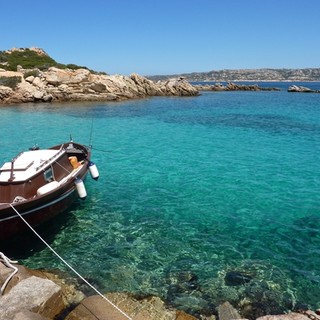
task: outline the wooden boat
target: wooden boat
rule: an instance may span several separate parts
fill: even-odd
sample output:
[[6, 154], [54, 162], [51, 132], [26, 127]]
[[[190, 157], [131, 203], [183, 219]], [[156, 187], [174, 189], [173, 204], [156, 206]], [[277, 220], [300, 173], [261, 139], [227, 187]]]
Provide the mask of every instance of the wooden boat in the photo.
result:
[[83, 199], [86, 197], [86, 190], [83, 182], [89, 170], [94, 179], [98, 178], [99, 174], [95, 165], [90, 161], [91, 151], [89, 147], [76, 143], [72, 141], [46, 149], [32, 148], [27, 151], [19, 153], [14, 159], [9, 162], [4, 163], [0, 169], [0, 241], [4, 240], [19, 234], [28, 229], [27, 225], [19, 215], [20, 214], [33, 228], [65, 211], [79, 197]]

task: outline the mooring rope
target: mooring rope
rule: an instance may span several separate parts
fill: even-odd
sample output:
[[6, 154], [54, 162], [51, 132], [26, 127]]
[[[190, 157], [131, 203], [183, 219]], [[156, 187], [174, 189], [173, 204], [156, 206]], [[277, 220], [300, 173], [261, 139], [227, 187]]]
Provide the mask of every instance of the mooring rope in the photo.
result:
[[0, 261], [4, 261], [2, 262], [8, 267], [14, 270], [8, 277], [0, 289], [0, 295], [2, 295], [4, 293], [5, 289], [9, 282], [12, 278], [18, 271], [18, 268], [11, 264], [13, 263], [17, 263], [16, 261], [12, 261], [1, 252], [0, 253], [0, 257], [1, 257]]
[[78, 272], [64, 259], [40, 236], [35, 230], [23, 217], [16, 209], [12, 204], [9, 204], [14, 211], [33, 232], [62, 262], [71, 270], [83, 281], [92, 289], [102, 298], [106, 301], [129, 320], [133, 319], [123, 311], [106, 297], [98, 290], [91, 284]]

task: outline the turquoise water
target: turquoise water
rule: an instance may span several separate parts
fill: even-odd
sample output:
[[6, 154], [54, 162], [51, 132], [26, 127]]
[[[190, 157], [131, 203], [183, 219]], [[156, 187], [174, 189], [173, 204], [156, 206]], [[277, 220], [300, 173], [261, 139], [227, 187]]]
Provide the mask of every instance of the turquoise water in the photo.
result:
[[[102, 291], [127, 291], [143, 295], [154, 294], [163, 298], [171, 305], [195, 313], [212, 313], [219, 303], [229, 300], [245, 314], [274, 313], [305, 305], [315, 309], [320, 307], [320, 106], [320, 94], [297, 94], [281, 92], [237, 92], [203, 93], [200, 97], [180, 98], [163, 97], [117, 103], [46, 105], [41, 104], [6, 107], [0, 108], [1, 146], [0, 163], [11, 158], [21, 149], [37, 144], [44, 147], [67, 140], [71, 133], [75, 141], [93, 145], [93, 160], [100, 170], [100, 178], [97, 182], [90, 179], [86, 183], [88, 196], [85, 202], [80, 202], [55, 224], [41, 230], [42, 234], [59, 253], [85, 277], [90, 280]], [[67, 270], [48, 249], [44, 248], [35, 241], [32, 246], [15, 253], [27, 265], [38, 268]], [[231, 273], [245, 275], [247, 281], [230, 285], [225, 278]]]

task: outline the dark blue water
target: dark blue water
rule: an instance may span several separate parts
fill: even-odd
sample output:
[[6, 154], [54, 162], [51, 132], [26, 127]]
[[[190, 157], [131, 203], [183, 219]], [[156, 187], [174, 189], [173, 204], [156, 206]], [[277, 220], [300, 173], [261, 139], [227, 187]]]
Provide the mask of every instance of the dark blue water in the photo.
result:
[[[93, 281], [101, 291], [127, 291], [144, 295], [153, 294], [160, 296], [172, 305], [195, 313], [211, 313], [216, 305], [226, 300], [243, 310], [260, 310], [265, 313], [282, 312], [305, 304], [312, 308], [320, 307], [320, 106], [320, 94], [293, 94], [284, 90], [277, 92], [235, 92], [203, 93], [200, 97], [182, 98], [155, 98], [117, 103], [13, 106], [1, 108], [1, 163], [12, 158], [17, 152], [36, 143], [44, 147], [68, 140], [70, 132], [75, 141], [93, 145], [93, 159], [101, 172], [99, 181], [87, 180], [88, 197], [85, 202], [80, 202], [53, 226], [41, 231], [54, 248], [85, 277]], [[34, 243], [34, 247], [23, 252], [20, 261], [30, 267], [67, 270], [50, 251]]]

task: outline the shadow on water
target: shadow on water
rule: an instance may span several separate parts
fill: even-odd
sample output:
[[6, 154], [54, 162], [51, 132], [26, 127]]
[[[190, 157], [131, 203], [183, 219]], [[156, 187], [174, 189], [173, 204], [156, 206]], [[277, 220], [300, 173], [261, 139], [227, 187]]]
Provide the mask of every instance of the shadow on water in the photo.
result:
[[[0, 243], [0, 251], [12, 259], [16, 259], [20, 260], [25, 259], [45, 249], [46, 245], [37, 237], [33, 231], [29, 229], [23, 233], [16, 236], [10, 239], [4, 243]], [[77, 207], [77, 204], [74, 204], [73, 206], [63, 213], [56, 217], [52, 220], [46, 222], [35, 228], [36, 232], [43, 238], [46, 243], [50, 245], [54, 242], [55, 238], [59, 233], [70, 225], [74, 224], [77, 220], [76, 216], [72, 213], [73, 209]]]

